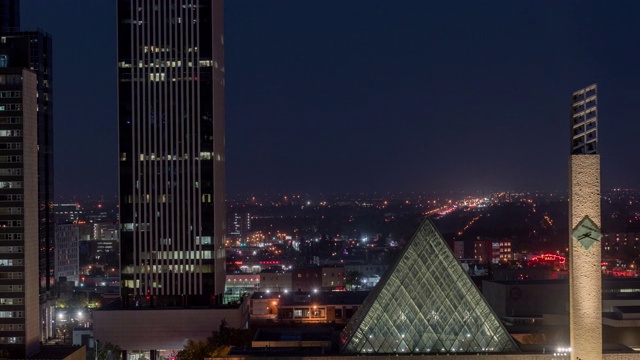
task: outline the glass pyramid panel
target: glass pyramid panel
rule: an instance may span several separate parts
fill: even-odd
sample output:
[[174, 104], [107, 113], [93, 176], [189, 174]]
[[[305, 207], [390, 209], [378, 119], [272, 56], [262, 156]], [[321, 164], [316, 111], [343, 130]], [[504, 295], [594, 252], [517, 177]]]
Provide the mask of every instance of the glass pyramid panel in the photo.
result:
[[520, 352], [515, 343], [451, 252], [442, 237], [428, 218], [421, 225], [396, 262], [387, 272], [363, 303], [341, 334], [342, 348], [343, 353], [415, 354], [441, 353]]

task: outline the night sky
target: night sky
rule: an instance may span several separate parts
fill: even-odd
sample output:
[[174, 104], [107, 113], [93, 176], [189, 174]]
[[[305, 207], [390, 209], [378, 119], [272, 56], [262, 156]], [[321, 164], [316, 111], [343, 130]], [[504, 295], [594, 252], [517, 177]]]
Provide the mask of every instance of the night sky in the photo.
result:
[[[599, 84], [599, 121], [603, 187], [640, 188], [640, 105], [640, 1], [468, 1], [244, 0], [230, 0], [225, 3], [227, 192], [312, 192], [554, 190], [566, 191], [569, 144], [569, 104], [572, 91], [595, 82]], [[55, 197], [90, 194], [115, 196], [117, 192], [116, 37], [115, 1], [111, 0], [22, 0], [22, 29], [42, 28], [54, 38]]]

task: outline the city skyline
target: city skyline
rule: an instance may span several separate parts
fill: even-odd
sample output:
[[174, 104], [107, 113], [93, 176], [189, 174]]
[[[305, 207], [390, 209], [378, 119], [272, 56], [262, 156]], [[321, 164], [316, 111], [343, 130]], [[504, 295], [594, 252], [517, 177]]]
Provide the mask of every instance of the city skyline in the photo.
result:
[[[566, 94], [592, 83], [598, 83], [600, 94], [601, 153], [603, 158], [603, 187], [633, 187], [640, 182], [632, 145], [640, 125], [633, 121], [633, 100], [640, 94], [634, 84], [640, 73], [633, 64], [638, 55], [634, 45], [640, 4], [500, 2], [489, 8], [470, 2], [442, 3], [374, 1], [366, 4], [335, 2], [234, 2], [226, 5], [227, 192], [414, 191], [525, 189], [530, 190], [566, 190], [567, 116], [571, 106]], [[40, 27], [54, 36], [55, 79], [56, 196], [115, 194], [117, 185], [117, 154], [115, 90], [115, 6], [112, 1], [58, 2], [22, 1], [22, 28]], [[48, 16], [54, 8], [63, 16]], [[84, 26], [92, 31], [77, 31]]]

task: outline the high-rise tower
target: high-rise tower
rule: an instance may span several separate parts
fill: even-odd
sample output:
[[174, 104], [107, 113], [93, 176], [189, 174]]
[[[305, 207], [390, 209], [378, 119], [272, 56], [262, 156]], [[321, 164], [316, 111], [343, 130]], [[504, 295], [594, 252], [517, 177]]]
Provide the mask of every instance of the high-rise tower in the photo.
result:
[[602, 296], [601, 273], [601, 237], [600, 158], [597, 151], [597, 85], [594, 84], [573, 93], [571, 111], [571, 137], [569, 175], [570, 273], [570, 339], [573, 358], [585, 360], [602, 360]]
[[37, 199], [38, 195], [37, 176], [37, 75], [27, 68], [13, 65], [12, 57], [5, 55], [7, 59], [6, 66], [0, 67], [0, 358], [25, 358], [39, 351], [40, 333], [38, 269], [38, 210]]
[[52, 40], [50, 35], [39, 29], [32, 31], [21, 31], [16, 27], [19, 23], [17, 1], [5, 0], [0, 0], [5, 10], [1, 15], [11, 23], [11, 26], [0, 27], [0, 67], [6, 66], [30, 69], [34, 71], [36, 78], [36, 104], [38, 153], [37, 158], [38, 210], [39, 277], [42, 333], [41, 340], [43, 341], [54, 335], [51, 321], [54, 301], [52, 287], [55, 282], [54, 260], [55, 230], [53, 203], [53, 122], [52, 79]]
[[19, 13], [20, 5], [19, 0], [0, 0], [0, 32], [5, 31], [11, 31], [20, 27], [20, 18]]
[[224, 160], [224, 99], [223, 0], [118, 0], [118, 27], [119, 188], [120, 194], [122, 296], [124, 307], [210, 304], [219, 300], [224, 287]]

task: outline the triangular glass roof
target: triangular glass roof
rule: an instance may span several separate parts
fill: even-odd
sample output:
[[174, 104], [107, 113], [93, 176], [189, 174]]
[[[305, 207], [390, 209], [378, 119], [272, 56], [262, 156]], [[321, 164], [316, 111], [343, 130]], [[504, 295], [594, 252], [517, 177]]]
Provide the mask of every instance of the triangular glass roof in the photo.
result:
[[341, 334], [342, 348], [343, 353], [378, 354], [440, 353], [520, 352], [516, 344], [456, 259], [431, 221], [427, 219], [420, 226], [394, 265], [387, 272], [365, 300]]

